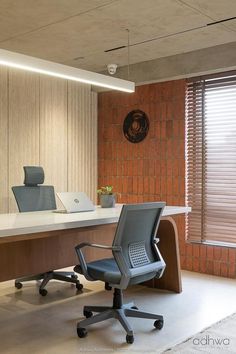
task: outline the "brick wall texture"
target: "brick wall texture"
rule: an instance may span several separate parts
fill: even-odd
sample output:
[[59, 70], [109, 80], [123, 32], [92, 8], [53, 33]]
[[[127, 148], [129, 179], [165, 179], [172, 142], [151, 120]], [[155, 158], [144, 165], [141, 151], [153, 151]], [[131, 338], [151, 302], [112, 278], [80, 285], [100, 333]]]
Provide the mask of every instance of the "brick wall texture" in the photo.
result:
[[[106, 92], [98, 94], [98, 186], [113, 185], [114, 189], [118, 196], [118, 202], [131, 203], [154, 201], [165, 201], [167, 205], [185, 205], [185, 79], [141, 86], [136, 87], [135, 93], [130, 94], [115, 92]], [[184, 215], [174, 217], [177, 224], [182, 269], [232, 278], [236, 278], [236, 249], [230, 248], [185, 243], [185, 219]], [[123, 134], [123, 122], [127, 114], [134, 109], [140, 109], [147, 114], [150, 124], [148, 136], [141, 142], [136, 144], [128, 142]]]

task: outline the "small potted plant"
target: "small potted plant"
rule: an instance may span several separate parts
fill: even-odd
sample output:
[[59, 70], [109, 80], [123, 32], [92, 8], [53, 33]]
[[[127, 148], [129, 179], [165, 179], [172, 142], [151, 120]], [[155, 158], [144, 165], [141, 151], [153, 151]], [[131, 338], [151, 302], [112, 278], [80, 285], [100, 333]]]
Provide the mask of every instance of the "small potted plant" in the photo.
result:
[[105, 186], [103, 186], [98, 189], [97, 192], [99, 196], [100, 202], [101, 207], [104, 208], [111, 208], [115, 206], [116, 198], [115, 194], [113, 192], [113, 186], [107, 185]]

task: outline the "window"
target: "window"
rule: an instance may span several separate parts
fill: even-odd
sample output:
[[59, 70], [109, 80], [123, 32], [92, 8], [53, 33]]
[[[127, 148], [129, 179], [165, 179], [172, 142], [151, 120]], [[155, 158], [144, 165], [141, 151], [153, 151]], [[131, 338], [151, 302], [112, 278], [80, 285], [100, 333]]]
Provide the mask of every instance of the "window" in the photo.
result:
[[195, 79], [188, 82], [186, 100], [186, 204], [192, 207], [192, 213], [188, 213], [187, 224], [187, 238], [191, 241], [219, 244], [228, 244], [236, 246], [236, 71], [216, 77], [211, 76]]

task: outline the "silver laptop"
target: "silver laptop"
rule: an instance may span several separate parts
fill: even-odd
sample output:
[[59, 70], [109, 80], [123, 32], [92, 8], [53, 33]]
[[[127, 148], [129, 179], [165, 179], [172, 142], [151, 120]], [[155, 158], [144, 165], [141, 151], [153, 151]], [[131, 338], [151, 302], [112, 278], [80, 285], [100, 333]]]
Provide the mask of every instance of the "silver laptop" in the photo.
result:
[[56, 212], [72, 213], [90, 211], [94, 211], [95, 207], [92, 202], [87, 195], [83, 192], [59, 192], [61, 193], [57, 193], [57, 195], [60, 200], [65, 208], [65, 210], [57, 210]]

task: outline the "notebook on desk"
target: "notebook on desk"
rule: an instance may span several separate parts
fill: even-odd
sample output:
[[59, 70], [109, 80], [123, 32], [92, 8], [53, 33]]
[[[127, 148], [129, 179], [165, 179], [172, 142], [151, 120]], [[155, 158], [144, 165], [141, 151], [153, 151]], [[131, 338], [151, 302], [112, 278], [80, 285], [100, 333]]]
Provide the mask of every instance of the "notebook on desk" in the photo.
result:
[[63, 205], [65, 209], [66, 210], [57, 210], [54, 212], [63, 213], [72, 213], [90, 211], [94, 211], [95, 207], [92, 202], [87, 195], [83, 192], [59, 192], [61, 193], [57, 193], [57, 195]]

